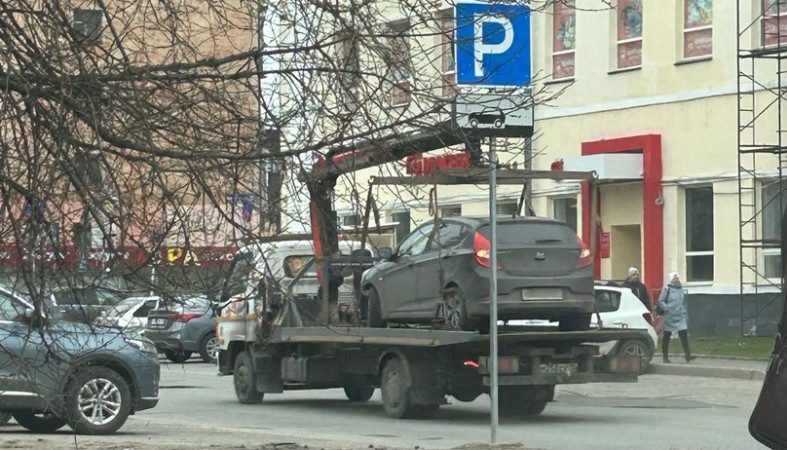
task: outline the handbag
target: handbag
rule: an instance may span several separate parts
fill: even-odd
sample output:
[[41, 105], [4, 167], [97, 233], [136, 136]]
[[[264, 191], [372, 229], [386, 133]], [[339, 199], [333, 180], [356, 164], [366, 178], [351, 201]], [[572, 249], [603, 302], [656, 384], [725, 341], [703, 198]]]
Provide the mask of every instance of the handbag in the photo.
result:
[[661, 304], [657, 304], [655, 307], [655, 311], [656, 315], [663, 316], [665, 313], [665, 311]]
[[777, 336], [772, 354], [772, 358], [766, 374], [762, 389], [749, 421], [749, 432], [758, 441], [773, 449], [787, 449], [787, 429], [784, 425], [784, 418], [787, 411], [787, 366], [785, 358], [787, 354], [787, 341], [781, 331]]

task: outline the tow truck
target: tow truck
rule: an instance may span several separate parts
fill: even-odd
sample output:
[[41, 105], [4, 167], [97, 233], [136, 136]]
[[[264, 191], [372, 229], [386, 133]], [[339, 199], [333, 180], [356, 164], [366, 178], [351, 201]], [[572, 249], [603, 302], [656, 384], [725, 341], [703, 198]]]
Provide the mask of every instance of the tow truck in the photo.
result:
[[[285, 286], [277, 285], [274, 275], [266, 271], [265, 258], [257, 258], [255, 269], [248, 271], [248, 288], [241, 293], [225, 291], [218, 326], [219, 346], [218, 363], [219, 375], [233, 376], [236, 397], [240, 403], [260, 403], [265, 395], [293, 390], [343, 388], [349, 402], [366, 402], [379, 387], [385, 412], [391, 418], [420, 418], [433, 416], [450, 396], [464, 403], [491, 391], [490, 334], [449, 329], [437, 316], [432, 326], [362, 327], [363, 303], [362, 286], [355, 285], [357, 304], [355, 320], [337, 320], [335, 312], [338, 287], [343, 277], [352, 274], [357, 284], [361, 272], [375, 262], [370, 251], [363, 249], [341, 256], [332, 202], [333, 189], [340, 175], [465, 142], [473, 161], [478, 161], [479, 133], [468, 134], [452, 119], [418, 132], [359, 144], [329, 152], [306, 178], [311, 198], [310, 209], [314, 255]], [[498, 327], [498, 359], [499, 411], [501, 415], [538, 415], [553, 398], [556, 384], [603, 382], [636, 382], [640, 364], [639, 357], [617, 355], [599, 356], [599, 344], [613, 340], [649, 339], [645, 330], [601, 328], [583, 331], [562, 331], [550, 326], [513, 327], [502, 324]], [[546, 172], [474, 167], [465, 169], [436, 169], [423, 179], [381, 180], [386, 183], [428, 184], [439, 183], [478, 183], [489, 170], [497, 170], [500, 183], [524, 183], [534, 178], [593, 180], [585, 173]], [[321, 291], [307, 299], [292, 295], [297, 282], [316, 265]], [[302, 302], [318, 302], [317, 314], [300, 314]], [[370, 207], [368, 200], [363, 221], [363, 234], [368, 230]], [[237, 269], [238, 259], [232, 263], [231, 272]], [[492, 132], [501, 136], [505, 129]]]

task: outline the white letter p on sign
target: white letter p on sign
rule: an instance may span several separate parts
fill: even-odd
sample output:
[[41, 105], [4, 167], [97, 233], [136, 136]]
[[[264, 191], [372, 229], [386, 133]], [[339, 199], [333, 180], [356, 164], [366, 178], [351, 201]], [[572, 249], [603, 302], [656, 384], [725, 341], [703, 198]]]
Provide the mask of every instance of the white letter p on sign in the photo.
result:
[[[487, 14], [474, 14], [474, 54], [475, 64], [474, 68], [475, 76], [480, 77], [484, 77], [483, 66], [483, 58], [485, 54], [500, 54], [504, 53], [512, 46], [514, 38], [514, 31], [512, 23], [508, 18], [501, 16], [494, 16]], [[503, 27], [503, 40], [497, 44], [485, 44], [483, 30], [485, 23], [492, 23], [497, 24]]]

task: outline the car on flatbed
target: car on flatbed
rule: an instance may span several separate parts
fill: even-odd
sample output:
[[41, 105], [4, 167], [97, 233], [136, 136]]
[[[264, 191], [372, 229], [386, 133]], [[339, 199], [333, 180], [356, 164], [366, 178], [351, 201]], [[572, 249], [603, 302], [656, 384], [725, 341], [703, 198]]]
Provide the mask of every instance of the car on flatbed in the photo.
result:
[[111, 434], [118, 430], [132, 413], [155, 407], [158, 402], [160, 368], [155, 347], [144, 338], [128, 336], [116, 329], [105, 327], [92, 327], [86, 324], [51, 319], [36, 313], [31, 302], [11, 290], [0, 288], [0, 416], [10, 413], [18, 424], [34, 432], [52, 432], [68, 424], [78, 434]]
[[[380, 253], [386, 260], [364, 273], [361, 283], [365, 297], [365, 324], [375, 328], [399, 323], [432, 323], [442, 318], [452, 329], [488, 331], [489, 316], [490, 242], [489, 218], [465, 217], [450, 217], [424, 223], [400, 242], [395, 251], [381, 248]], [[580, 238], [564, 222], [540, 217], [499, 218], [497, 225], [498, 316], [501, 320], [524, 319], [545, 319], [559, 322], [560, 330], [571, 331], [588, 329], [594, 308], [592, 255]]]

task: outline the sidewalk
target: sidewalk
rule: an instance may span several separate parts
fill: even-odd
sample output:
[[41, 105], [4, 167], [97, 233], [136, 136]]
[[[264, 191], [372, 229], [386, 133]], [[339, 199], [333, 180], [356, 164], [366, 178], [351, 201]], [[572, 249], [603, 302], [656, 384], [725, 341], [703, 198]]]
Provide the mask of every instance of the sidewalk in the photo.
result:
[[655, 374], [720, 378], [730, 378], [752, 380], [763, 380], [768, 366], [768, 361], [759, 361], [736, 359], [724, 359], [711, 357], [704, 355], [696, 355], [697, 358], [686, 364], [682, 353], [670, 355], [671, 364], [662, 363], [662, 354], [656, 353], [653, 358], [647, 370], [646, 374]]

